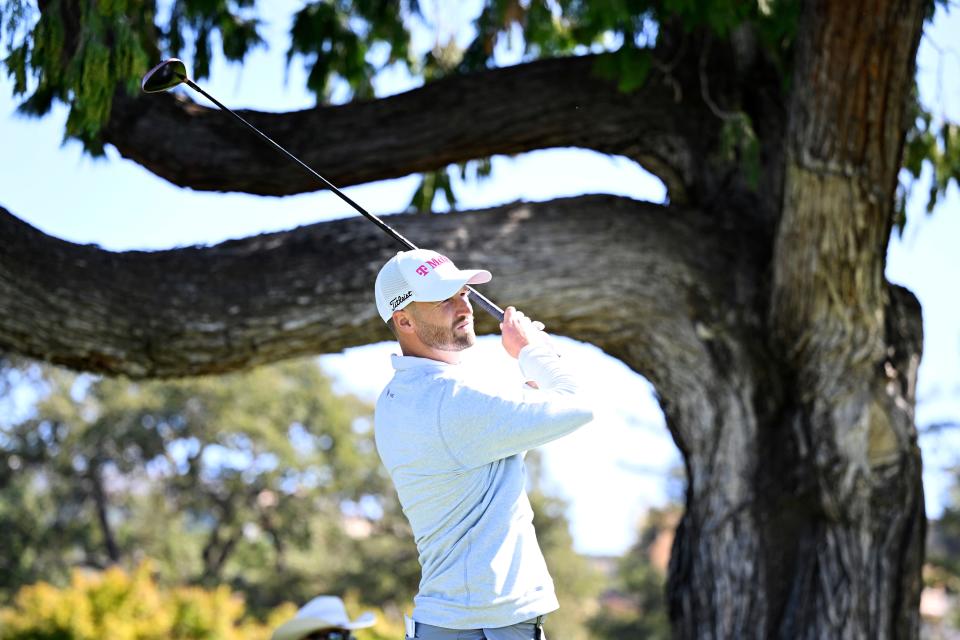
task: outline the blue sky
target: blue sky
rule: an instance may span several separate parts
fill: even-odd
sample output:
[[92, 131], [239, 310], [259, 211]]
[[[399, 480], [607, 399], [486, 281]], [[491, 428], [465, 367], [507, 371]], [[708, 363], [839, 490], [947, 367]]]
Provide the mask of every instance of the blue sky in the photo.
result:
[[[84, 158], [77, 143], [61, 144], [65, 111], [61, 109], [39, 121], [16, 116], [7, 77], [0, 84], [0, 203], [15, 215], [54, 236], [80, 243], [95, 243], [112, 250], [156, 249], [216, 242], [351, 215], [349, 207], [327, 192], [282, 198], [197, 192], [173, 187], [110, 150], [104, 160]], [[667, 472], [680, 462], [647, 381], [591, 346], [564, 339], [560, 344], [581, 369], [591, 371], [592, 389], [603, 409], [595, 424], [544, 448], [547, 487], [568, 499], [576, 549], [593, 553], [621, 553], [633, 540], [636, 523], [649, 505], [662, 503], [677, 486], [667, 482]], [[960, 277], [960, 200], [954, 187], [933, 217], [925, 216], [919, 203], [912, 203], [905, 235], [890, 242], [887, 277], [914, 290], [923, 305], [926, 344], [919, 382], [918, 424], [960, 419], [960, 299], [956, 294]], [[560, 149], [494, 159], [494, 177], [479, 183], [458, 184], [459, 208], [478, 208], [522, 199], [539, 200], [591, 192], [610, 193], [662, 202], [663, 185], [628, 161], [579, 150]], [[200, 84], [228, 106], [280, 111], [311, 106], [314, 99], [304, 91], [304, 74], [297, 61], [286, 71], [283, 60], [289, 16], [299, 1], [268, 2], [267, 41], [281, 43], [270, 50], [257, 50], [241, 67], [215, 63], [212, 78]], [[937, 53], [960, 39], [960, 20], [941, 13], [920, 51], [921, 88], [927, 101], [936, 101], [955, 121], [960, 119], [960, 57]], [[390, 376], [388, 356], [394, 346], [386, 343], [324, 356], [322, 361], [344, 388], [372, 399]], [[922, 437], [929, 513], [938, 514], [949, 476], [941, 470], [957, 463], [957, 434], [947, 433]], [[418, 179], [412, 176], [345, 190], [353, 199], [376, 214], [399, 212], [409, 201]], [[483, 339], [472, 356], [484, 366], [509, 367], [494, 339]], [[378, 93], [394, 93], [416, 86], [417, 81], [395, 71], [378, 80]], [[467, 8], [461, 16], [445, 14], [439, 27], [452, 36], [465, 37], [459, 25], [471, 16]], [[429, 48], [431, 35], [421, 30], [416, 46]], [[603, 500], [615, 490], [617, 502]]]

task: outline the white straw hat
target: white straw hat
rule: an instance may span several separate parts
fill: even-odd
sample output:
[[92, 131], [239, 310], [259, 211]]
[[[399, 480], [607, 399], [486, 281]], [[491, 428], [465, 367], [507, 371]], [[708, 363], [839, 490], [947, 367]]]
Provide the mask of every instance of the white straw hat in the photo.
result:
[[341, 598], [334, 596], [318, 596], [307, 603], [298, 611], [292, 619], [283, 624], [275, 630], [272, 636], [272, 640], [300, 640], [307, 635], [314, 632], [333, 628], [350, 630], [369, 627], [375, 624], [375, 615], [371, 612], [364, 612], [356, 621], [350, 621], [343, 602]]
[[375, 285], [375, 296], [378, 311], [385, 323], [390, 319], [394, 311], [402, 309], [412, 302], [432, 302], [444, 300], [452, 296], [466, 284], [482, 284], [490, 281], [492, 277], [488, 270], [460, 270], [446, 257], [434, 251], [422, 249], [399, 252], [384, 265], [378, 274]]

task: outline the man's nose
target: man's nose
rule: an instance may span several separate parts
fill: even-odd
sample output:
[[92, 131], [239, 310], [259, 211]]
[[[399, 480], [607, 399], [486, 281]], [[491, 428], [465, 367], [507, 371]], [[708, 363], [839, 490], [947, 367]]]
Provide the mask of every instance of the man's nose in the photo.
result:
[[465, 295], [460, 295], [462, 296], [458, 296], [458, 302], [457, 309], [458, 313], [468, 313], [472, 314], [472, 306], [469, 300], [469, 297]]

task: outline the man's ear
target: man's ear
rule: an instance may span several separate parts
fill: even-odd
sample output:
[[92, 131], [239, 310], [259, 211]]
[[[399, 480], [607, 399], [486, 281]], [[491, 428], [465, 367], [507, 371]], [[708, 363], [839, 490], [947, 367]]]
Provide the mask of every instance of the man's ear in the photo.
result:
[[413, 321], [409, 313], [405, 310], [399, 310], [394, 312], [392, 317], [394, 326], [398, 333], [414, 333]]

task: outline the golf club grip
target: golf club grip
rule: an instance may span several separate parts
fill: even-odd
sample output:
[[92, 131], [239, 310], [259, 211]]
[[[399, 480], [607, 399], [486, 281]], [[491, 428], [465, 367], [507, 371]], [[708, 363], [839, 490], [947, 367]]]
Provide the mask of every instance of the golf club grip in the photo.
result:
[[504, 312], [494, 303], [470, 285], [467, 286], [471, 293], [471, 301], [485, 311], [499, 323], [503, 321]]

